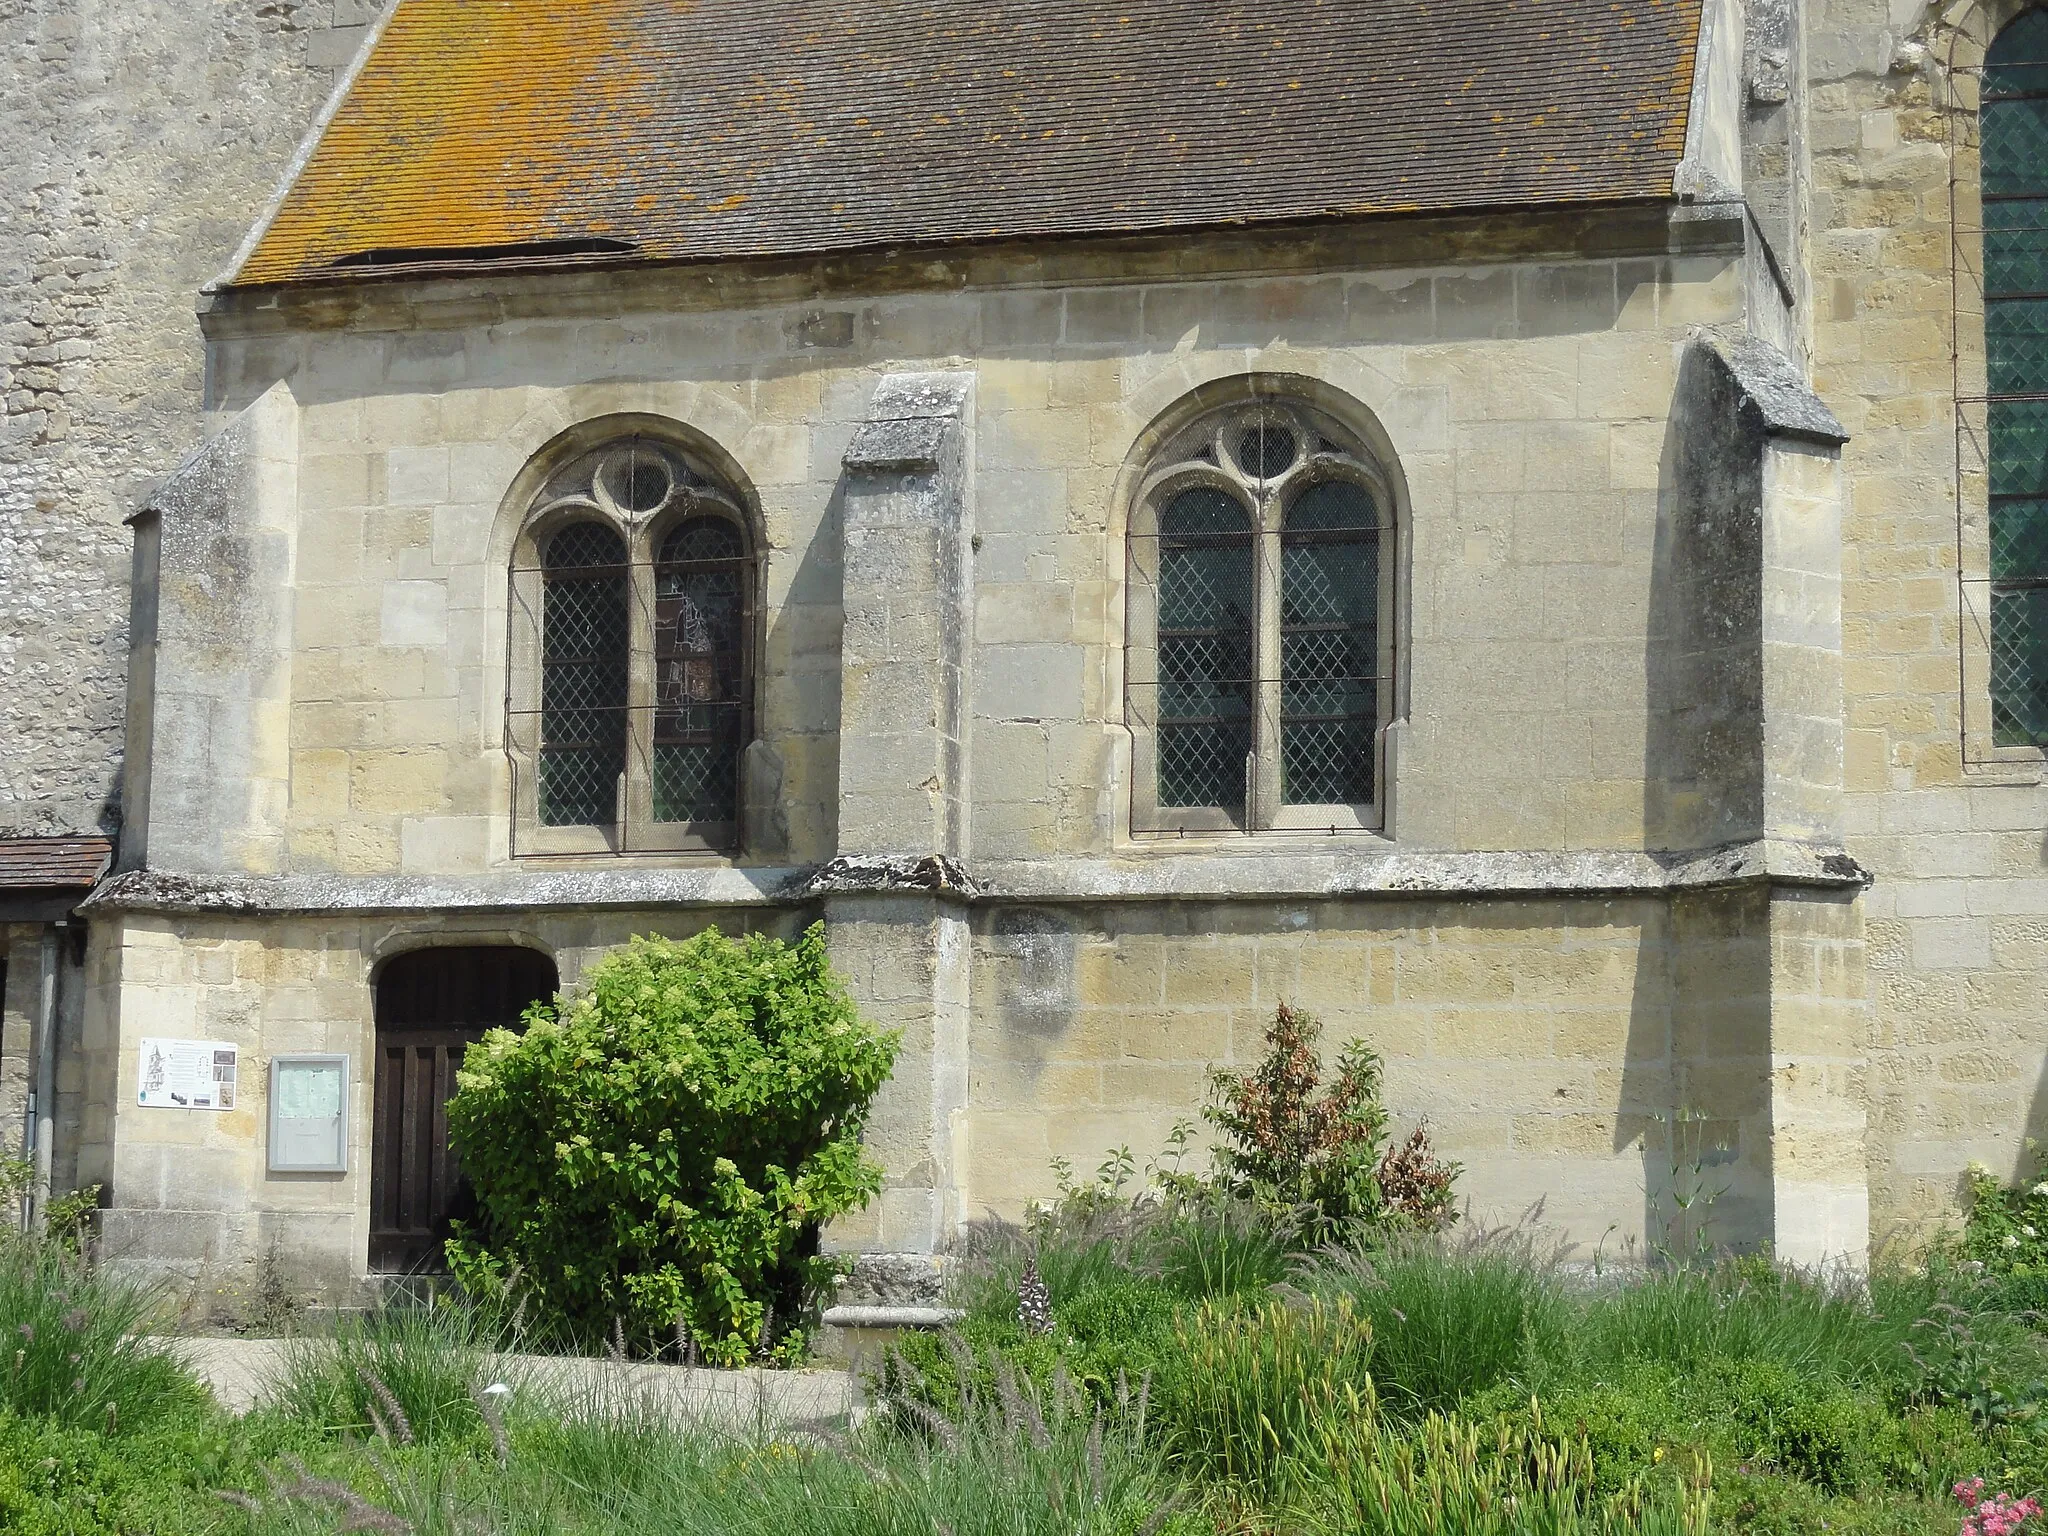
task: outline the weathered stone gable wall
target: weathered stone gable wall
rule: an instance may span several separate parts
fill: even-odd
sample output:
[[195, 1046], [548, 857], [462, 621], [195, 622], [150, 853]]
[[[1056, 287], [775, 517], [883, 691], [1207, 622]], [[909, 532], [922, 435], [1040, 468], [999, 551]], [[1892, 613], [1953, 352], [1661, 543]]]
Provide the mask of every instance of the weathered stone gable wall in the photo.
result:
[[0, 396], [0, 829], [30, 834], [108, 828], [117, 816], [131, 539], [121, 521], [200, 438], [208, 369], [193, 308], [199, 288], [220, 273], [266, 200], [377, 11], [381, 0], [232, 0], [211, 4], [136, 4], [129, 0], [8, 0], [0, 6], [0, 55], [9, 83], [0, 118]]
[[[1957, 582], [1959, 542], [1974, 577], [1983, 575], [1984, 510], [1978, 433], [1965, 431], [1959, 455], [1956, 396], [1982, 392], [1982, 331], [1975, 307], [1976, 241], [1964, 235], [1960, 267], [1951, 261], [1950, 131], [1956, 131], [1962, 224], [1975, 227], [1973, 110], [1951, 120], [1948, 56], [1975, 63], [1987, 38], [2021, 5], [1964, 3], [1944, 8], [1870, 0], [1809, 0], [1805, 21], [1810, 83], [1814, 384], [1852, 434], [1845, 451], [1844, 604], [1849, 846], [1877, 877], [1868, 899], [1872, 1014], [1869, 1127], [1873, 1237], [1922, 1238], [1957, 1213], [1963, 1165], [1978, 1157], [2005, 1171], [2025, 1164], [2024, 1138], [2048, 1135], [2048, 885], [2043, 836], [2048, 816], [2039, 752], [1990, 761], [1982, 658], [1988, 598], [1981, 584]], [[1961, 301], [1961, 331], [1952, 322], [1952, 293]], [[1958, 531], [1958, 464], [1965, 521]]]

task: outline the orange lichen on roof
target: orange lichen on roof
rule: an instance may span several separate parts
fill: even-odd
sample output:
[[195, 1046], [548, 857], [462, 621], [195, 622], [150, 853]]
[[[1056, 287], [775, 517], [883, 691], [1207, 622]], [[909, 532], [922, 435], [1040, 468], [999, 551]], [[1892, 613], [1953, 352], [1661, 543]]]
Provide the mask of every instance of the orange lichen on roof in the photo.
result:
[[338, 278], [363, 268], [498, 258], [696, 260], [1063, 234], [1108, 234], [1419, 209], [1552, 205], [1668, 197], [1684, 140], [1702, 0], [1159, 0], [1113, 5], [1087, 0], [400, 0], [378, 44], [232, 283], [243, 286]]

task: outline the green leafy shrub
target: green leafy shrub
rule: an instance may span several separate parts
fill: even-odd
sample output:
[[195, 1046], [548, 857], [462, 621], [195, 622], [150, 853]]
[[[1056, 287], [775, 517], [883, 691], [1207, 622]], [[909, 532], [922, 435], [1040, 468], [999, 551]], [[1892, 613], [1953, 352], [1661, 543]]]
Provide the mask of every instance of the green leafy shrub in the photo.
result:
[[1753, 1536], [1953, 1536], [1958, 1527], [1955, 1502], [1908, 1494], [1833, 1496], [1807, 1482], [1756, 1469], [1738, 1468], [1720, 1478], [1714, 1508], [1717, 1529]]
[[1691, 1388], [1697, 1398], [1724, 1414], [1735, 1437], [1735, 1451], [1748, 1463], [1774, 1466], [1837, 1493], [1885, 1483], [1893, 1420], [1881, 1402], [1856, 1393], [1839, 1382], [1816, 1378], [1773, 1360], [1750, 1360], [1703, 1371]]
[[1693, 1467], [1710, 1460], [1726, 1467], [1800, 1479], [1831, 1496], [1896, 1491], [1917, 1495], [1943, 1492], [1985, 1453], [1966, 1418], [1950, 1410], [1891, 1411], [1880, 1394], [1770, 1360], [1706, 1361], [1685, 1368], [1637, 1359], [1584, 1378], [1558, 1381], [1532, 1396], [1510, 1382], [1467, 1400], [1461, 1411], [1516, 1433], [1547, 1435], [1558, 1445], [1585, 1444], [1598, 1490], [1610, 1494], [1671, 1467]]
[[1248, 1073], [1218, 1069], [1212, 1076], [1212, 1100], [1203, 1114], [1222, 1134], [1214, 1153], [1217, 1185], [1224, 1191], [1286, 1216], [1309, 1247], [1380, 1225], [1409, 1225], [1433, 1230], [1451, 1219], [1457, 1165], [1436, 1159], [1422, 1130], [1399, 1149], [1383, 1150], [1388, 1120], [1380, 1101], [1382, 1069], [1378, 1055], [1356, 1039], [1341, 1048], [1327, 1087], [1317, 1049], [1321, 1025], [1308, 1013], [1282, 1003], [1266, 1033], [1263, 1057]]
[[0, 1413], [0, 1530], [11, 1536], [215, 1536], [242, 1528], [218, 1491], [261, 1488], [264, 1460], [302, 1447], [294, 1427], [260, 1414], [239, 1420], [206, 1403], [196, 1403], [137, 1432], [113, 1435]]
[[[40, 1237], [58, 1244], [74, 1254], [82, 1252], [84, 1235], [98, 1206], [101, 1185], [94, 1184], [62, 1193], [53, 1193], [45, 1203]], [[24, 1207], [35, 1180], [34, 1161], [18, 1158], [0, 1158], [0, 1212]]]
[[771, 1347], [770, 1318], [789, 1331], [831, 1270], [816, 1250], [822, 1225], [865, 1204], [880, 1187], [881, 1171], [859, 1145], [865, 1112], [892, 1069], [895, 1040], [865, 1025], [829, 969], [821, 925], [791, 944], [755, 935], [734, 942], [712, 929], [681, 943], [641, 937], [597, 963], [575, 1000], [530, 1009], [524, 1034], [497, 1029], [469, 1052], [448, 1110], [450, 1132], [478, 1194], [479, 1218], [448, 1246], [454, 1273], [473, 1293], [497, 1294], [517, 1276], [543, 1316], [585, 1344], [622, 1332], [632, 1349], [657, 1352], [685, 1331], [711, 1361], [732, 1365]]
[[1973, 1311], [1943, 1299], [1932, 1304], [1911, 1326], [1911, 1338], [1902, 1348], [1917, 1372], [1905, 1395], [1909, 1400], [1961, 1408], [1980, 1426], [2027, 1425], [2040, 1421], [2048, 1387], [2043, 1381], [2044, 1355], [2039, 1336], [2018, 1319], [1994, 1312]]
[[1694, 1461], [1703, 1437], [1688, 1420], [1681, 1403], [1681, 1377], [1666, 1366], [1639, 1363], [1605, 1378], [1564, 1381], [1533, 1394], [1518, 1383], [1503, 1383], [1466, 1401], [1461, 1411], [1505, 1435], [1534, 1437], [1556, 1445], [1585, 1446], [1592, 1486], [1604, 1495], [1615, 1493], [1671, 1460]]
[[2048, 1274], [2048, 1168], [2043, 1167], [2039, 1148], [2030, 1141], [2027, 1149], [2035, 1166], [2031, 1175], [2007, 1186], [1982, 1162], [1971, 1162], [1965, 1174], [1967, 1205], [1963, 1243], [1964, 1254], [1994, 1274], [2024, 1276]]

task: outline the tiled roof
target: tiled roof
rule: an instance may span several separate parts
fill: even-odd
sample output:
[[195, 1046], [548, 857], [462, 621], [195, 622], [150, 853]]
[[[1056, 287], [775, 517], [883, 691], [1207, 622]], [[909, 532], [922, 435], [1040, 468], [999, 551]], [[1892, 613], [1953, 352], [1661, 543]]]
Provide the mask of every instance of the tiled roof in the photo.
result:
[[91, 888], [106, 870], [114, 849], [109, 839], [96, 837], [50, 837], [0, 840], [0, 890], [46, 890]]
[[645, 0], [401, 0], [378, 45], [233, 283], [248, 286], [444, 264], [463, 251], [474, 261], [698, 260], [1037, 236], [1127, 233], [1373, 213], [1634, 200], [1669, 196], [1683, 146], [1702, 0]]

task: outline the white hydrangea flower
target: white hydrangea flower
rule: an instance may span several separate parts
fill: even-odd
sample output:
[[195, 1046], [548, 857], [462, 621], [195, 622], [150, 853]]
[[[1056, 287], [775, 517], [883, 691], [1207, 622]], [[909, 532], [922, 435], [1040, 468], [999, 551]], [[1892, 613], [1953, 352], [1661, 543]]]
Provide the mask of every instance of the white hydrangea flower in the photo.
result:
[[2008, 1232], [2002, 1240], [2002, 1244], [2005, 1248], [2012, 1249], [2020, 1247], [2020, 1238], [2017, 1236]]
[[1982, 1177], [1992, 1177], [1992, 1171], [1989, 1166], [1980, 1160], [1971, 1160], [1967, 1165], [1967, 1172], [1973, 1176]]
[[2030, 1239], [2036, 1238], [2038, 1234], [2035, 1228], [2031, 1225], [2023, 1225], [2022, 1230], [2024, 1236]]
[[2048, 1179], [2035, 1184], [2031, 1190], [2031, 1194], [2037, 1197], [2048, 1197]]

